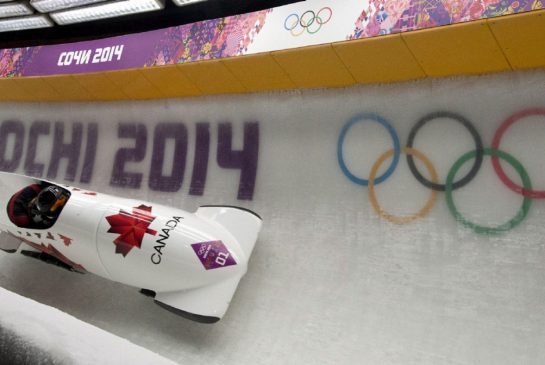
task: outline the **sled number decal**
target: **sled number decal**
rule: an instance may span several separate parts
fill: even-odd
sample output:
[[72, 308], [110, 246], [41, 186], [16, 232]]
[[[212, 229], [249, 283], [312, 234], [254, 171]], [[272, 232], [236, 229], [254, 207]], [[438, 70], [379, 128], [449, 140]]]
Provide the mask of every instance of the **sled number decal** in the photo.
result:
[[235, 265], [237, 264], [235, 260], [227, 248], [220, 239], [217, 241], [204, 242], [196, 243], [191, 245], [197, 256], [206, 270], [215, 269], [223, 267]]

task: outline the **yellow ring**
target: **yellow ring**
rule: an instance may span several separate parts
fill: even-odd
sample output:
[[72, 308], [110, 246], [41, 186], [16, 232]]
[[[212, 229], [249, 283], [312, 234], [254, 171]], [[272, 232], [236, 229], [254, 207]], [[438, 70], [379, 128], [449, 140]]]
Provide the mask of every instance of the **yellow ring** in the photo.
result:
[[302, 27], [301, 26], [301, 31], [299, 33], [295, 33], [294, 30], [295, 29], [297, 28], [297, 26], [295, 27], [294, 28], [290, 30], [290, 32], [292, 35], [292, 36], [296, 37], [302, 35], [305, 31], [306, 28]]
[[[387, 212], [381, 208], [377, 200], [374, 187], [374, 180], [379, 168], [383, 162], [394, 154], [394, 149], [390, 149], [381, 155], [374, 164], [371, 169], [368, 182], [368, 193], [371, 204], [376, 213], [382, 218], [396, 224], [406, 224], [427, 215], [433, 206], [437, 197], [437, 191], [431, 189], [431, 194], [426, 203], [420, 210], [413, 214], [406, 216], [396, 216]], [[402, 147], [402, 153], [408, 155], [412, 155], [423, 162], [431, 176], [431, 181], [435, 184], [438, 180], [437, 173], [430, 160], [426, 156], [416, 149], [408, 147]]]

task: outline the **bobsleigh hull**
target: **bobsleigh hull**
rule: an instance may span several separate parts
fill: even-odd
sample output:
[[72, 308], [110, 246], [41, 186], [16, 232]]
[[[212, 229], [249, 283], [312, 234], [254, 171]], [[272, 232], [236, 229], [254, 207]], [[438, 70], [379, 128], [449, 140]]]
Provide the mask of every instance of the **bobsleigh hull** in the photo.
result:
[[75, 271], [92, 273], [117, 282], [143, 289], [147, 293], [155, 294], [156, 303], [169, 310], [194, 320], [211, 323], [220, 319], [224, 314], [240, 280], [247, 270], [247, 263], [261, 227], [261, 218], [254, 213], [242, 208], [226, 206], [203, 206], [193, 213], [162, 205], [130, 199], [126, 199], [49, 182], [61, 187], [68, 193], [69, 197], [53, 225], [45, 229], [28, 228], [17, 226], [10, 217], [7, 207], [13, 195], [30, 184], [43, 184], [48, 182], [24, 176], [0, 172], [0, 202], [5, 205], [0, 211], [0, 248], [9, 252], [15, 252], [22, 243], [38, 254], [42, 252], [57, 259]]

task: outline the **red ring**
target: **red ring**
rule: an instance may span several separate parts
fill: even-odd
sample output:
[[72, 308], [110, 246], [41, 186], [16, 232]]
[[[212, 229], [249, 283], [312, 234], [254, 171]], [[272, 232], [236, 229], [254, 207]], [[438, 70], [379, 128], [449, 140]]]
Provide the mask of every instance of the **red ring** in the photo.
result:
[[[545, 198], [545, 190], [536, 190], [526, 189], [512, 181], [506, 174], [501, 166], [499, 158], [496, 156], [492, 156], [491, 159], [494, 169], [500, 179], [508, 188], [517, 193], [529, 198]], [[535, 115], [540, 115], [545, 116], [545, 108], [533, 108], [520, 111], [512, 115], [502, 123], [495, 133], [492, 144], [492, 149], [499, 149], [501, 139], [506, 130], [513, 124], [525, 117]]]

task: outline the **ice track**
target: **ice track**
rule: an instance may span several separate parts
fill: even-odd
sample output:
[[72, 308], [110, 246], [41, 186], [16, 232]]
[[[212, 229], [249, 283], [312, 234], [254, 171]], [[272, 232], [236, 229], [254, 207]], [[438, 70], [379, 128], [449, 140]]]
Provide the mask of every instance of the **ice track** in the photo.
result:
[[[432, 193], [415, 179], [401, 150], [417, 122], [431, 115], [434, 120], [421, 127], [413, 143], [432, 163], [443, 183], [456, 160], [476, 145], [468, 129], [448, 116], [461, 115], [473, 124], [486, 148], [490, 147], [499, 125], [518, 113], [545, 108], [545, 72], [531, 72], [353, 88], [147, 102], [94, 104], [40, 104], [20, 106], [4, 105], [0, 110], [0, 122], [16, 118], [28, 128], [35, 120], [58, 121], [68, 129], [75, 123], [98, 123], [97, 164], [84, 188], [176, 205], [190, 211], [204, 204], [236, 204], [255, 210], [263, 217], [263, 229], [248, 267], [225, 317], [215, 325], [197, 324], [165, 311], [134, 289], [90, 275], [78, 275], [20, 255], [0, 254], [0, 318], [1, 328], [24, 338], [61, 363], [80, 363], [92, 345], [72, 346], [74, 339], [57, 331], [62, 325], [48, 332], [47, 320], [59, 310], [179, 364], [545, 364], [545, 225], [545, 202], [533, 197], [528, 210], [518, 214], [524, 198], [506, 187], [495, 173], [489, 156], [485, 156], [478, 174], [464, 187], [451, 193], [459, 218], [454, 217], [445, 192]], [[166, 121], [183, 123], [189, 133], [183, 185], [175, 193], [149, 187], [155, 126]], [[537, 112], [520, 116], [521, 122], [508, 128], [499, 148], [513, 154], [528, 173], [535, 190], [545, 189], [544, 149], [545, 116]], [[246, 199], [239, 199], [242, 165], [230, 169], [217, 164], [221, 123], [227, 123], [232, 132], [232, 151], [244, 148], [244, 123], [259, 125], [259, 143], [255, 186], [244, 185]], [[407, 224], [396, 224], [374, 210], [369, 188], [350, 178], [351, 174], [366, 180], [380, 155], [395, 145], [381, 120], [390, 124], [400, 140], [399, 161], [394, 173], [375, 187], [376, 204], [394, 216], [406, 216], [418, 211], [434, 193], [432, 207]], [[140, 160], [126, 162], [123, 171], [142, 175], [138, 189], [112, 185], [113, 167], [118, 148], [134, 149], [141, 141], [132, 132], [118, 137], [121, 123], [145, 125], [147, 142]], [[206, 121], [210, 136], [207, 183], [201, 196], [188, 194], [197, 147], [196, 124]], [[26, 306], [5, 306], [13, 297], [6, 290], [54, 308], [47, 314], [30, 317]], [[41, 136], [36, 161], [48, 165], [50, 135]], [[499, 232], [474, 229], [469, 222], [488, 227], [497, 227], [516, 216], [517, 222]], [[112, 342], [104, 351], [127, 356], [140, 353]], [[43, 342], [27, 332], [29, 320], [42, 322]], [[509, 178], [518, 183], [518, 173], [503, 162]], [[165, 141], [164, 165], [175, 147]], [[384, 174], [392, 159], [385, 159], [375, 176]], [[454, 180], [467, 173], [472, 162], [466, 162]], [[417, 168], [428, 178], [427, 168], [415, 157]], [[65, 168], [61, 163], [57, 178], [62, 178]], [[17, 171], [25, 172], [22, 161]]]

